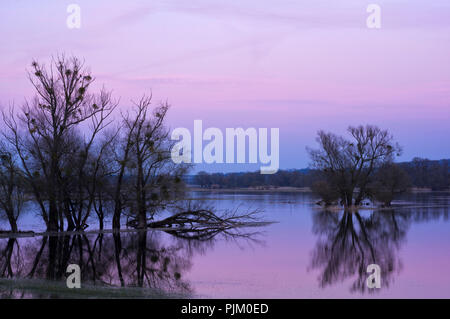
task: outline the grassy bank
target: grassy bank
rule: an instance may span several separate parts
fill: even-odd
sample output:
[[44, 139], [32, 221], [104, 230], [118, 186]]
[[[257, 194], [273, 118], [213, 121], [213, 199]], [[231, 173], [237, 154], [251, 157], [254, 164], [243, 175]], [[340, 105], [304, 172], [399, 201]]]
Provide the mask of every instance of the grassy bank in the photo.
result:
[[80, 289], [71, 289], [67, 288], [65, 281], [52, 281], [33, 279], [6, 279], [2, 278], [0, 281], [0, 295], [5, 298], [9, 295], [13, 298], [20, 296], [27, 298], [68, 298], [72, 299], [111, 298], [156, 299], [179, 298], [188, 298], [190, 295], [177, 293], [170, 293], [157, 289], [133, 287], [117, 287], [102, 285], [82, 284]]
[[267, 193], [276, 193], [291, 192], [300, 193], [311, 192], [311, 189], [308, 187], [299, 188], [295, 187], [288, 187], [266, 188], [268, 189], [260, 188], [206, 188], [196, 187], [190, 186], [192, 187], [188, 187], [188, 191], [205, 192], [244, 192]]

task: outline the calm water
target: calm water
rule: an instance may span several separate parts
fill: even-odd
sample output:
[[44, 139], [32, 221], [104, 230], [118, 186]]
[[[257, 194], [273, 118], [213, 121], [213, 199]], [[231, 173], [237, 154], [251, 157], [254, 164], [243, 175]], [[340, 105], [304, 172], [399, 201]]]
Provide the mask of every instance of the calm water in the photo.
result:
[[[380, 211], [362, 211], [352, 214], [341, 212], [326, 212], [314, 206], [315, 199], [308, 193], [202, 193], [193, 193], [193, 198], [202, 198], [218, 209], [249, 208], [264, 210], [264, 219], [277, 222], [265, 227], [249, 229], [246, 233], [257, 232], [251, 236], [242, 238], [217, 236], [211, 241], [186, 241], [160, 231], [150, 231], [146, 233], [121, 233], [120, 237], [109, 234], [89, 234], [82, 236], [36, 237], [0, 240], [0, 276], [4, 277], [65, 280], [64, 273], [68, 263], [80, 263], [84, 284], [148, 287], [170, 293], [178, 293], [200, 298], [323, 298], [360, 297], [407, 298], [450, 297], [450, 224], [448, 220], [450, 204], [450, 193], [411, 194], [394, 203], [402, 207]], [[379, 264], [382, 271], [381, 289], [366, 289], [366, 266], [373, 263]], [[25, 293], [19, 288], [11, 287], [7, 289], [0, 286], [0, 293], [8, 297], [50, 297], [35, 291]], [[20, 219], [21, 229], [43, 230], [43, 226], [31, 212]]]

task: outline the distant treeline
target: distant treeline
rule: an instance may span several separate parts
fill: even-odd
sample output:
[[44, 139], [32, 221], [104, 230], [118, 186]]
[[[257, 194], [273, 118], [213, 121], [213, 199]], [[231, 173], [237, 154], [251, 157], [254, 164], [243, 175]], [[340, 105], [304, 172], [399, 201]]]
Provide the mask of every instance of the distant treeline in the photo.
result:
[[[260, 174], [260, 172], [224, 173], [207, 173], [202, 171], [188, 179], [188, 183], [197, 185], [203, 188], [222, 188], [275, 187], [310, 187], [321, 178], [317, 171], [313, 169], [301, 169], [299, 170], [279, 170], [276, 174], [268, 175]], [[433, 190], [444, 190], [450, 188], [450, 159], [438, 160], [431, 160], [420, 158], [415, 158], [411, 161], [396, 164], [409, 175], [411, 187], [426, 188], [430, 188]]]

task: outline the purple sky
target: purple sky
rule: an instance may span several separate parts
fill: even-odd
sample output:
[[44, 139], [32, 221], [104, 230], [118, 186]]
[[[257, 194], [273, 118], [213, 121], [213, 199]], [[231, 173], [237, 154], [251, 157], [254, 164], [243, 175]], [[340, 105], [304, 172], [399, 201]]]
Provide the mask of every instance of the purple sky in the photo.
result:
[[[112, 89], [124, 108], [134, 99], [151, 90], [156, 101], [167, 99], [173, 106], [169, 119], [170, 126], [193, 128], [193, 119], [202, 119], [204, 127], [280, 127], [280, 168], [306, 167], [309, 161], [304, 146], [315, 146], [314, 138], [317, 130], [324, 128], [341, 134], [348, 125], [375, 124], [391, 130], [405, 151], [400, 160], [411, 160], [415, 155], [432, 159], [450, 158], [450, 4], [449, 0], [420, 1], [416, 0], [376, 1], [354, 0], [264, 1], [260, 0], [170, 1], [32, 1], [2, 0], [0, 4], [0, 103], [4, 106], [14, 102], [17, 106], [33, 93], [24, 73], [33, 58], [46, 62], [52, 54], [64, 52], [83, 57], [97, 79], [97, 84]], [[382, 29], [375, 30], [366, 28], [366, 7], [370, 2], [381, 5]], [[68, 29], [66, 8], [71, 2], [81, 6], [81, 29]], [[260, 165], [221, 165], [204, 167], [211, 171], [256, 170]]]

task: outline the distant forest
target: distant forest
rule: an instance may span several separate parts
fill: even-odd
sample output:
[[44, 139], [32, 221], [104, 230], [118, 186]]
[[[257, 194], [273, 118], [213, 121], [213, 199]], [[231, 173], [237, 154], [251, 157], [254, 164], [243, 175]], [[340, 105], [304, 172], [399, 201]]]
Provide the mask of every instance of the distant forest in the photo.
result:
[[[204, 188], [244, 188], [253, 187], [257, 188], [272, 187], [310, 187], [319, 179], [319, 175], [317, 171], [313, 169], [301, 169], [299, 170], [279, 170], [276, 174], [268, 175], [260, 174], [260, 171], [253, 172], [231, 173], [213, 173], [199, 172], [197, 175], [189, 176], [187, 180], [188, 184], [194, 184]], [[431, 160], [420, 158], [415, 158], [411, 161], [396, 164], [409, 176], [410, 187], [425, 188], [429, 188], [433, 190], [447, 190], [450, 186], [450, 159], [438, 160]]]

